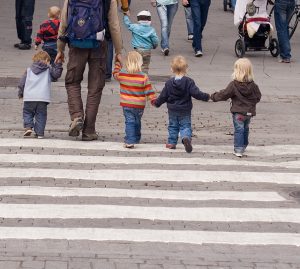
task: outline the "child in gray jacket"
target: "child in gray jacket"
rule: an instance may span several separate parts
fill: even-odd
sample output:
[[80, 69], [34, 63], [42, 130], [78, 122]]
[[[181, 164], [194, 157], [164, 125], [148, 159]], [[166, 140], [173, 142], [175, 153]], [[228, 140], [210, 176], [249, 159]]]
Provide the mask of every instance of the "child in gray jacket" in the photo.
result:
[[40, 51], [33, 56], [33, 63], [26, 71], [20, 81], [18, 86], [19, 90], [18, 95], [21, 100], [22, 97], [24, 102], [23, 109], [23, 118], [25, 131], [23, 137], [32, 137], [33, 129], [35, 133], [34, 137], [39, 138], [43, 138], [47, 119], [47, 106], [50, 102], [50, 97], [51, 81], [55, 81], [61, 76], [63, 68], [62, 67], [62, 63], [55, 63], [50, 67], [50, 57], [48, 53], [44, 51]]

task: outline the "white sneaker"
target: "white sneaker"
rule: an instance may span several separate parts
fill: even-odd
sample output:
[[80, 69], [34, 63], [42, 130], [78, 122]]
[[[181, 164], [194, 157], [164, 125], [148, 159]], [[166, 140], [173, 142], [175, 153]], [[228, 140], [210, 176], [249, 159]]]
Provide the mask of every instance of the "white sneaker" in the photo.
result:
[[233, 154], [237, 157], [241, 158], [243, 155], [242, 153], [238, 152], [234, 152]]
[[195, 52], [195, 57], [202, 57], [203, 55], [202, 51], [200, 50], [199, 50]]
[[189, 34], [191, 35], [188, 35], [188, 39], [189, 41], [193, 40], [193, 34]]

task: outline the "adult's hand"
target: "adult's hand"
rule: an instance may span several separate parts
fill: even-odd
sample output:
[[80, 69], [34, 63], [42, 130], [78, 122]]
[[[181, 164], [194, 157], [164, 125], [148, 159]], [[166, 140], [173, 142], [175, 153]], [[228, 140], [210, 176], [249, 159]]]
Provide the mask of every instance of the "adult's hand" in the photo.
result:
[[185, 6], [189, 4], [189, 1], [187, 0], [182, 0], [182, 5]]
[[117, 54], [115, 58], [115, 62], [119, 62], [122, 63], [122, 55], [121, 54]]
[[60, 62], [64, 63], [64, 53], [59, 51], [57, 54], [56, 58], [55, 59], [55, 63], [59, 63]]

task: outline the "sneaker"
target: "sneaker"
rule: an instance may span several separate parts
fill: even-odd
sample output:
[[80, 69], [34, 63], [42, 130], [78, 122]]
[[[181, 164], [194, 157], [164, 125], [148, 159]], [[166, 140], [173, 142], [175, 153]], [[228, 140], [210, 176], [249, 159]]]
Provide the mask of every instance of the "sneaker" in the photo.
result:
[[241, 158], [243, 155], [242, 153], [238, 152], [234, 152], [233, 154], [237, 157]]
[[129, 144], [125, 143], [123, 146], [124, 148], [133, 149], [134, 148], [134, 144]]
[[182, 141], [184, 145], [185, 149], [185, 150], [187, 153], [191, 153], [193, 149], [192, 146], [191, 141], [188, 137], [184, 137]]
[[14, 44], [15, 49], [16, 48], [20, 48], [19, 47], [21, 43], [18, 43]]
[[83, 122], [82, 118], [78, 117], [80, 118], [76, 118], [71, 122], [69, 130], [69, 136], [76, 137], [80, 135], [80, 131], [82, 130], [83, 126]]
[[187, 40], [188, 38], [188, 42], [189, 41], [193, 40], [193, 34], [189, 34]]
[[90, 134], [83, 133], [82, 136], [82, 141], [89, 141], [98, 140], [98, 135], [96, 133]]
[[195, 53], [195, 57], [202, 57], [203, 55], [202, 51], [201, 50], [197, 50]]
[[291, 63], [291, 61], [292, 60], [288, 59], [279, 58], [278, 62], [281, 63]]
[[23, 135], [24, 139], [25, 138], [31, 137], [32, 133], [33, 132], [31, 128], [27, 128], [26, 130], [25, 128], [25, 131]]
[[169, 149], [176, 149], [176, 144], [166, 144], [166, 148]]
[[31, 48], [31, 44], [24, 44], [20, 43], [18, 47], [20, 50], [30, 50]]
[[109, 83], [110, 82], [113, 80], [110, 78], [105, 78], [105, 82]]
[[162, 53], [166, 56], [170, 55], [169, 54], [169, 48], [164, 48], [166, 49], [162, 49]]

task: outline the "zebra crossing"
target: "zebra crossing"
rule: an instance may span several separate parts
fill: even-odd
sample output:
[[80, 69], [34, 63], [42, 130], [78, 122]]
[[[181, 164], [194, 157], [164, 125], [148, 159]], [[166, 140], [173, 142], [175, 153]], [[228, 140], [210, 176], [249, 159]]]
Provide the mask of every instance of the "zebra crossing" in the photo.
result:
[[[120, 143], [95, 141], [90, 143], [78, 141], [47, 139], [43, 140], [27, 139], [3, 139], [0, 142], [0, 207], [0, 240], [84, 240], [103, 242], [142, 242], [201, 245], [206, 244], [242, 246], [300, 246], [300, 205], [298, 200], [291, 197], [289, 192], [299, 190], [300, 178], [300, 145], [253, 146], [248, 148], [248, 157], [238, 159], [232, 155], [230, 146], [195, 146], [193, 154], [186, 154], [181, 144], [176, 151], [166, 150], [163, 145], [153, 144], [138, 145], [134, 150], [124, 149]], [[201, 229], [201, 225], [195, 229], [189, 230], [189, 223], [210, 223], [213, 228]], [[131, 220], [137, 220], [139, 225], [130, 226]], [[144, 221], [151, 223], [153, 228], [143, 225]], [[29, 228], [25, 220], [32, 220], [32, 224]], [[109, 227], [103, 223], [113, 221]], [[230, 228], [233, 222], [238, 229]], [[277, 228], [268, 230], [270, 224]], [[85, 227], [81, 224], [80, 220], [85, 220]], [[169, 224], [160, 228], [161, 223]], [[264, 152], [264, 159], [259, 155]], [[90, 220], [94, 225], [89, 225]]]

